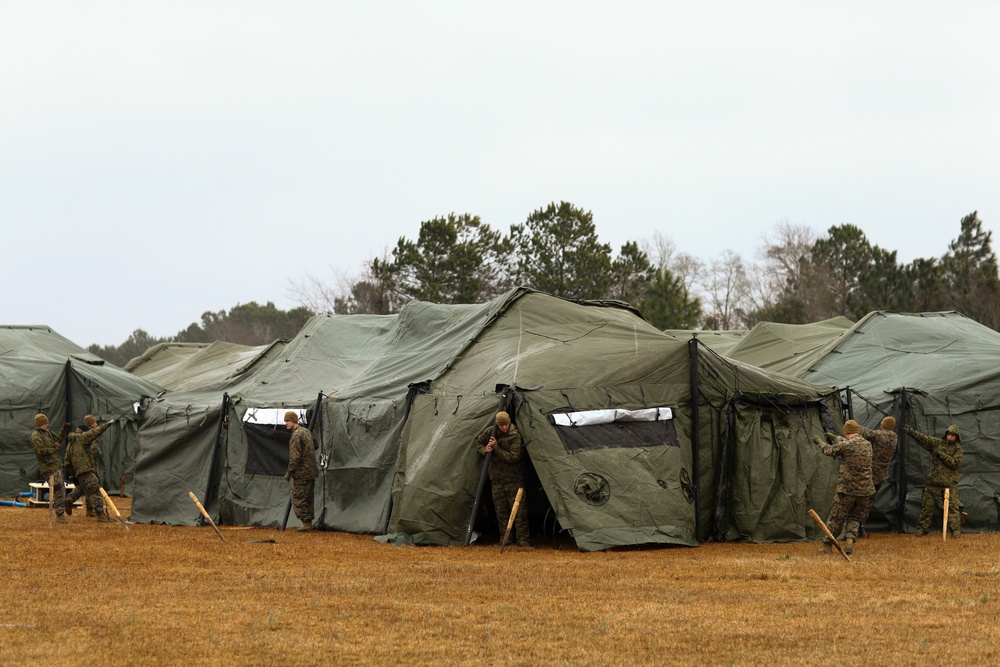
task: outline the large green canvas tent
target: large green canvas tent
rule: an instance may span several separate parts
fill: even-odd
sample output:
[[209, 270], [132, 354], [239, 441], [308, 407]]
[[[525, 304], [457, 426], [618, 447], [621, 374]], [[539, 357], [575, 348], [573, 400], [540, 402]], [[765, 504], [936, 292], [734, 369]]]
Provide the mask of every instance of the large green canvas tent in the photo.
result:
[[144, 398], [160, 394], [162, 388], [109, 364], [45, 326], [9, 326], [0, 326], [0, 493], [7, 495], [27, 491], [29, 483], [41, 480], [30, 441], [34, 414], [41, 412], [47, 415], [53, 428], [58, 429], [65, 420], [77, 426], [85, 414], [93, 414], [103, 421], [113, 418], [121, 421], [101, 437], [100, 466], [102, 484], [112, 492], [119, 489], [123, 478], [131, 480], [137, 447], [137, 415], [133, 407]]
[[539, 293], [515, 292], [492, 305], [492, 316], [440, 375], [414, 395], [402, 442], [394, 488], [389, 540], [452, 545], [463, 541], [481, 463], [470, 442], [498, 407], [496, 386], [533, 387], [530, 391], [513, 390], [512, 410], [553, 517], [584, 551], [639, 544], [695, 544], [704, 539], [768, 541], [803, 539], [813, 534], [808, 508], [825, 512], [833, 496], [833, 463], [820, 454], [809, 438], [840, 418], [837, 401], [830, 391], [723, 359], [694, 339], [686, 342], [660, 332], [623, 304], [569, 302]]
[[339, 530], [387, 534], [388, 541], [452, 545], [464, 539], [482, 464], [470, 441], [497, 408], [503, 386], [513, 387], [510, 407], [524, 436], [537, 483], [535, 502], [585, 550], [649, 543], [696, 544], [702, 539], [791, 540], [815, 535], [807, 508], [825, 513], [833, 496], [834, 466], [811, 445], [811, 436], [834, 427], [841, 419], [836, 396], [823, 389], [724, 359], [696, 342], [682, 341], [658, 331], [622, 303], [572, 302], [519, 287], [487, 304], [455, 306], [412, 301], [397, 316], [315, 316], [280, 354], [234, 384], [220, 388], [215, 401], [183, 404], [176, 395], [152, 403], [142, 430], [143, 454], [137, 475], [148, 474], [149, 493], [136, 494], [133, 516], [142, 521], [195, 522], [186, 491], [197, 490], [207, 498], [209, 507], [223, 522], [271, 526], [280, 520], [288, 491], [280, 411], [298, 409], [318, 439], [321, 471], [317, 486], [317, 524]]
[[907, 425], [940, 438], [951, 423], [960, 426], [964, 451], [958, 494], [961, 507], [969, 514], [965, 530], [1000, 530], [1000, 364], [1000, 334], [956, 312], [909, 314], [873, 312], [863, 318], [800, 375], [808, 381], [845, 388], [855, 420], [870, 428], [876, 428], [883, 415], [894, 415], [900, 439], [888, 481], [878, 493], [869, 524], [874, 530], [912, 531], [919, 513], [922, 490], [930, 455], [901, 431]]

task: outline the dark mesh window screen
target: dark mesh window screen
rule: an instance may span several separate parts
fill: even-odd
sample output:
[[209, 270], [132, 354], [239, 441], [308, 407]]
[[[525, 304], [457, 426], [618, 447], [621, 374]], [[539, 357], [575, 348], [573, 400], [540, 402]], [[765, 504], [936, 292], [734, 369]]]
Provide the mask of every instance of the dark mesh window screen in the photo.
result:
[[259, 474], [264, 475], [283, 476], [287, 470], [289, 461], [289, 444], [291, 432], [286, 429], [284, 424], [276, 425], [243, 423], [248, 445], [246, 474], [251, 475]]
[[582, 451], [615, 448], [630, 448], [668, 446], [679, 446], [674, 420], [652, 422], [629, 422], [625, 421], [585, 426], [555, 426], [556, 430], [567, 452], [574, 453]]

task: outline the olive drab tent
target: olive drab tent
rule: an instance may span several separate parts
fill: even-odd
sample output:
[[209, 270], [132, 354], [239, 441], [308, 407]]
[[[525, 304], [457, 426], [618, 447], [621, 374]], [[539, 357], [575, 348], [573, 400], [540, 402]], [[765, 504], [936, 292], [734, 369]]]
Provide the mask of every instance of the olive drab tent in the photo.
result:
[[941, 438], [950, 424], [959, 425], [964, 453], [959, 473], [958, 502], [969, 518], [963, 530], [1000, 530], [1000, 363], [1000, 333], [956, 312], [905, 314], [878, 311], [867, 314], [799, 375], [810, 382], [844, 388], [854, 418], [867, 428], [877, 428], [883, 416], [893, 415], [900, 440], [887, 483], [879, 490], [868, 525], [875, 530], [912, 531], [916, 526], [930, 454], [902, 432], [905, 426]]
[[287, 341], [279, 340], [267, 345], [247, 346], [218, 341], [210, 344], [168, 343], [158, 344], [127, 363], [126, 368], [137, 375], [156, 381], [166, 388], [162, 394], [144, 403], [142, 426], [139, 432], [140, 450], [136, 463], [136, 481], [131, 518], [134, 522], [195, 523], [200, 516], [186, 494], [193, 492], [204, 500], [218, 442], [228, 416], [228, 389], [237, 386], [258, 370], [270, 359], [280, 354]]
[[175, 523], [197, 522], [186, 493], [194, 489], [223, 524], [276, 525], [281, 519], [290, 488], [282, 476], [287, 465], [287, 437], [280, 417], [287, 408], [297, 410], [317, 439], [320, 474], [316, 487], [316, 525], [329, 529], [380, 534], [389, 542], [457, 545], [465, 540], [483, 462], [471, 442], [505, 399], [524, 438], [536, 487], [528, 490], [539, 513], [532, 520], [559, 527], [586, 550], [637, 544], [695, 544], [707, 538], [760, 541], [805, 539], [817, 535], [807, 510], [828, 511], [836, 477], [833, 461], [819, 453], [810, 438], [843, 422], [835, 393], [722, 358], [704, 346], [663, 334], [622, 303], [569, 301], [519, 287], [486, 304], [454, 305], [411, 302], [397, 315], [319, 315], [277, 354], [243, 375], [199, 395], [169, 392], [147, 408], [137, 475], [149, 489], [135, 494], [133, 520]]
[[683, 341], [658, 331], [624, 304], [568, 301], [522, 289], [492, 304], [492, 316], [440, 375], [414, 393], [400, 446], [387, 541], [435, 544], [462, 544], [482, 460], [470, 444], [499, 406], [497, 387], [512, 387], [509, 409], [525, 441], [525, 447], [554, 520], [584, 551], [639, 544], [695, 544], [704, 539], [768, 541], [805, 539], [816, 534], [807, 510], [828, 511], [835, 486], [834, 466], [810, 441], [842, 418], [833, 392], [724, 359], [694, 340]]
[[30, 482], [41, 481], [30, 439], [36, 413], [46, 413], [51, 428], [58, 431], [67, 420], [76, 428], [86, 414], [94, 414], [101, 422], [114, 418], [119, 422], [101, 436], [99, 469], [102, 484], [111, 493], [119, 492], [124, 478], [130, 487], [138, 442], [136, 409], [143, 399], [163, 392], [161, 387], [130, 374], [94, 355], [45, 326], [0, 326], [0, 494], [7, 495], [28, 491]]

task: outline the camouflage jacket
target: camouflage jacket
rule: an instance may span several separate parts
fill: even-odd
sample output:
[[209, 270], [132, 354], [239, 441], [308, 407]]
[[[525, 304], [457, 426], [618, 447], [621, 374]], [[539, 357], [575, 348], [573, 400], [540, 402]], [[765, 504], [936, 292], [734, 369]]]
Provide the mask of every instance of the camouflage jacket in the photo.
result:
[[839, 468], [836, 492], [854, 496], [866, 496], [874, 494], [875, 490], [872, 478], [872, 445], [859, 434], [855, 434], [849, 439], [839, 436], [832, 436], [835, 441], [832, 445], [825, 442], [819, 444], [821, 451], [828, 456], [841, 456], [841, 461]]
[[953, 443], [944, 438], [938, 438], [924, 434], [910, 427], [906, 427], [906, 432], [912, 437], [925, 449], [931, 452], [930, 467], [926, 479], [926, 484], [951, 487], [957, 487], [959, 477], [958, 470], [961, 464], [963, 454], [960, 431], [957, 425], [950, 425], [946, 431], [956, 434], [956, 439]]
[[[497, 429], [496, 436], [497, 442], [490, 462], [489, 473], [490, 482], [523, 484], [525, 467], [524, 463], [522, 438], [516, 426], [512, 422], [506, 434]], [[494, 428], [491, 424], [476, 437], [475, 444], [480, 455], [485, 455], [487, 445]]]
[[54, 433], [48, 429], [35, 428], [31, 435], [31, 443], [35, 453], [38, 466], [42, 477], [46, 479], [62, 467], [62, 461], [59, 453], [62, 437], [66, 432]]
[[887, 480], [889, 472], [889, 465], [897, 446], [897, 435], [894, 431], [879, 429], [872, 430], [862, 428], [860, 435], [871, 443], [872, 451], [872, 472], [873, 484], [877, 488]]
[[108, 422], [84, 432], [71, 433], [68, 438], [68, 444], [66, 454], [66, 463], [71, 475], [75, 477], [88, 472], [97, 473], [98, 449], [97, 438], [112, 424]]
[[301, 426], [297, 426], [292, 433], [289, 444], [289, 460], [288, 471], [294, 480], [308, 480], [318, 478], [318, 468], [314, 440], [310, 431]]

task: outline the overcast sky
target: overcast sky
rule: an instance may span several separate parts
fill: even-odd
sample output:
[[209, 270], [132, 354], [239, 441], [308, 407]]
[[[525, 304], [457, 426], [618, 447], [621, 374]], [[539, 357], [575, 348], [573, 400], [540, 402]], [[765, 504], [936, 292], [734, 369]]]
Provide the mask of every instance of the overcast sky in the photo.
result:
[[252, 301], [291, 308], [290, 282], [359, 274], [366, 260], [383, 254], [402, 236], [416, 239], [420, 222], [449, 212], [474, 214], [503, 232], [549, 202], [566, 200], [593, 213], [599, 238], [613, 247], [662, 235], [706, 262], [730, 248], [751, 260], [761, 240], [782, 219], [822, 234], [831, 226], [850, 222], [904, 262], [945, 254], [963, 216], [977, 209], [989, 231], [1000, 225], [1000, 3], [992, 2], [508, 2], [31, 2], [0, 3], [0, 223], [4, 232], [2, 324], [46, 324], [81, 346], [120, 344], [138, 327], [155, 336], [172, 336], [202, 315]]

